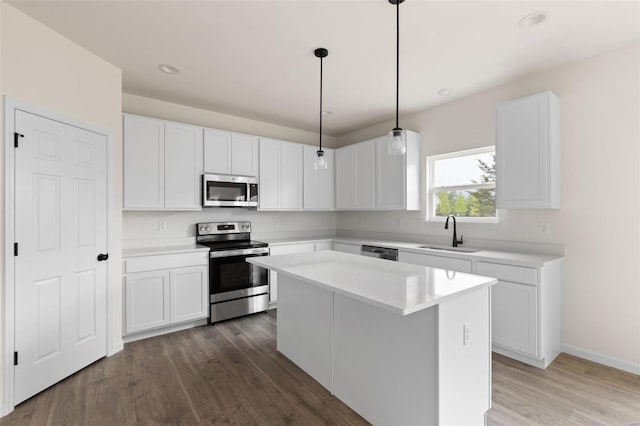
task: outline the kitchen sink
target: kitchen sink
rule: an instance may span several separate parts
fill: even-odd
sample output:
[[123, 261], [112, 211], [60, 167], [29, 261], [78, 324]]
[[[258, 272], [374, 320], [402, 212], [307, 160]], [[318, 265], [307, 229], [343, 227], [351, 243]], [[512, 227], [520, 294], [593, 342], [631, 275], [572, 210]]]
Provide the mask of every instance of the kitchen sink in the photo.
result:
[[473, 253], [479, 251], [478, 249], [467, 248], [453, 247], [438, 246], [430, 245], [422, 245], [418, 247], [420, 248], [432, 250], [447, 251], [454, 252], [469, 253]]

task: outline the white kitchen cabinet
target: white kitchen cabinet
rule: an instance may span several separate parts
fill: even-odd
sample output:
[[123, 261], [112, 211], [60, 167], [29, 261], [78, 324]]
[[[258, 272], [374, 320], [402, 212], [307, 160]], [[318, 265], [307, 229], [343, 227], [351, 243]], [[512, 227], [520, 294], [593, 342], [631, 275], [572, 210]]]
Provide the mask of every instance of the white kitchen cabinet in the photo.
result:
[[376, 140], [371, 140], [351, 145], [337, 149], [335, 153], [336, 157], [336, 208], [340, 210], [354, 210], [375, 209], [375, 154]]
[[418, 133], [407, 131], [407, 153], [402, 156], [393, 156], [388, 154], [388, 140], [385, 136], [336, 149], [336, 209], [341, 210], [420, 210], [420, 139]]
[[203, 133], [201, 128], [177, 123], [165, 122], [165, 163], [164, 184], [165, 188], [164, 207], [171, 210], [186, 209], [201, 209], [201, 185], [203, 169], [202, 152]]
[[544, 369], [554, 360], [561, 350], [562, 310], [562, 261], [556, 261], [537, 268], [524, 267], [491, 262], [477, 261], [475, 265], [474, 274], [498, 278], [498, 282], [492, 289], [492, 332], [493, 350], [498, 353]]
[[549, 91], [509, 102], [498, 106], [496, 126], [496, 207], [503, 209], [560, 209], [560, 180], [559, 99], [554, 93]]
[[125, 273], [124, 278], [124, 335], [128, 337], [124, 340], [129, 341], [165, 333], [173, 327], [193, 321], [206, 320], [209, 306], [208, 293], [208, 251], [200, 250], [186, 253], [159, 255], [137, 256], [124, 259], [123, 269]]
[[259, 172], [260, 180], [259, 203], [259, 210], [301, 210], [303, 206], [303, 148], [301, 144], [262, 138], [260, 138]]
[[532, 356], [538, 356], [537, 327], [537, 287], [523, 284], [500, 281], [492, 288], [492, 335], [493, 343], [499, 345], [519, 351]]
[[[270, 255], [272, 256], [290, 254], [295, 254], [309, 252], [314, 252], [316, 249], [315, 244], [311, 242], [312, 243], [301, 243], [282, 245], [270, 246]], [[269, 304], [273, 307], [277, 301], [277, 294], [278, 280], [276, 272], [270, 271], [269, 274]]]
[[246, 176], [258, 176], [259, 137], [241, 134], [212, 129], [204, 129], [204, 172], [212, 174], [228, 174]]
[[232, 134], [231, 153], [231, 174], [235, 175], [250, 176], [258, 177], [259, 173], [259, 137], [234, 133]]
[[333, 250], [333, 245], [332, 241], [320, 241], [315, 243], [315, 251], [329, 250]]
[[207, 266], [196, 266], [187, 268], [179, 268], [170, 271], [170, 285], [171, 291], [170, 298], [171, 302], [170, 319], [172, 323], [201, 319], [208, 316], [208, 271]]
[[361, 248], [361, 244], [354, 245], [350, 244], [338, 243], [334, 243], [333, 246], [333, 250], [335, 251], [354, 254], [360, 255]]
[[211, 129], [204, 129], [204, 172], [212, 174], [231, 174], [232, 149], [231, 144], [232, 136], [230, 132]]
[[329, 148], [323, 148], [325, 160], [327, 161], [327, 170], [315, 170], [314, 165], [318, 147], [309, 145], [303, 145], [303, 170], [304, 174], [303, 185], [303, 206], [304, 210], [335, 210], [334, 181], [335, 173], [334, 150]]
[[124, 147], [123, 157], [124, 181], [124, 209], [164, 209], [164, 180], [165, 152], [164, 121], [150, 118], [124, 114], [123, 119]]
[[129, 275], [125, 277], [125, 310], [126, 324], [125, 333], [133, 333], [163, 326], [170, 324], [170, 283], [169, 271], [165, 270], [143, 272]]
[[201, 210], [200, 196], [202, 167], [202, 128], [139, 116], [124, 114], [124, 210]]
[[411, 252], [399, 251], [398, 260], [400, 262], [431, 267], [460, 272], [471, 273], [472, 269], [472, 261], [464, 259], [460, 259], [451, 257], [439, 256]]
[[389, 141], [387, 137], [376, 138], [376, 210], [420, 210], [420, 142], [418, 133], [407, 131], [407, 150], [405, 155], [390, 155], [388, 151]]

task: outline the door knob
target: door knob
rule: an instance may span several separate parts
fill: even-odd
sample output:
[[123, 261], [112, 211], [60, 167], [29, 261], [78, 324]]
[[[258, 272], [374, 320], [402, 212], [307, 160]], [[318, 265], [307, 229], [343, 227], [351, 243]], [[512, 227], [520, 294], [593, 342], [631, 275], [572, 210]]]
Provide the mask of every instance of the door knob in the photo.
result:
[[108, 260], [109, 256], [107, 252], [106, 254], [100, 254], [97, 256], [97, 260], [100, 261], [104, 261]]

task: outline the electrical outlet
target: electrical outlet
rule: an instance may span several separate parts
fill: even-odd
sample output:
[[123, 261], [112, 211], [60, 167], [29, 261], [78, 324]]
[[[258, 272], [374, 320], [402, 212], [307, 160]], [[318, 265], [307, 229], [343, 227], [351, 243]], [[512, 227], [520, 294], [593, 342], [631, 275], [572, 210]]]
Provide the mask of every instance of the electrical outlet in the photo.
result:
[[166, 222], [162, 220], [158, 222], [158, 229], [159, 231], [163, 231], [166, 230]]
[[469, 323], [465, 323], [464, 325], [463, 323], [463, 346], [465, 346], [469, 345], [470, 341], [470, 325]]
[[540, 222], [539, 225], [539, 232], [545, 234], [549, 234], [550, 232], [550, 224], [547, 222]]

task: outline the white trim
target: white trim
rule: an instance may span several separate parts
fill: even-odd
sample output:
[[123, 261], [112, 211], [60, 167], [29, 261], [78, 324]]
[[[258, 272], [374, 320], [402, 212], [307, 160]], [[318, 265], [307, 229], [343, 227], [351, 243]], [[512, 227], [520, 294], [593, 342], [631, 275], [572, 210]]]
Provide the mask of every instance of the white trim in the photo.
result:
[[568, 354], [591, 361], [634, 374], [640, 375], [640, 364], [631, 362], [607, 355], [577, 347], [569, 344], [562, 344], [562, 351]]
[[167, 327], [162, 327], [144, 331], [139, 332], [124, 336], [123, 340], [123, 344], [149, 338], [184, 330], [196, 327], [203, 326], [207, 325], [208, 321], [208, 317], [203, 319], [200, 319], [172, 325]]
[[[14, 218], [15, 198], [15, 156], [13, 140], [13, 136], [15, 129], [15, 112], [19, 110], [48, 119], [56, 121], [105, 136], [108, 156], [107, 165], [107, 252], [111, 252], [112, 238], [113, 195], [112, 191], [113, 141], [112, 132], [108, 129], [85, 123], [58, 113], [52, 112], [43, 108], [19, 101], [4, 95], [4, 108], [5, 182], [4, 187], [5, 191], [4, 208], [5, 215], [4, 226], [5, 250], [3, 262], [5, 267], [2, 306], [4, 326], [2, 332], [2, 341], [3, 361], [2, 365], [3, 391], [3, 400], [0, 404], [0, 417], [9, 414], [14, 408], [14, 382], [13, 353], [15, 349], [15, 308], [14, 304], [15, 284], [15, 275], [13, 253], [13, 244], [15, 240]], [[106, 279], [107, 291], [106, 309], [107, 321], [107, 353], [113, 348], [112, 354], [122, 349], [122, 340], [110, 344], [112, 329], [110, 318], [109, 287], [109, 267], [107, 266], [107, 275]]]
[[[435, 215], [435, 205], [434, 200], [435, 190], [462, 190], [485, 189], [495, 188], [495, 183], [486, 183], [451, 186], [441, 186], [435, 187], [432, 185], [434, 180], [434, 162], [440, 160], [478, 154], [489, 153], [495, 153], [495, 146], [492, 145], [484, 147], [476, 148], [466, 150], [426, 156], [426, 176], [425, 207], [426, 211], [422, 218], [426, 222], [442, 222], [446, 219]], [[500, 212], [496, 209], [496, 217], [455, 217], [459, 222], [474, 223], [498, 223], [500, 220]]]

